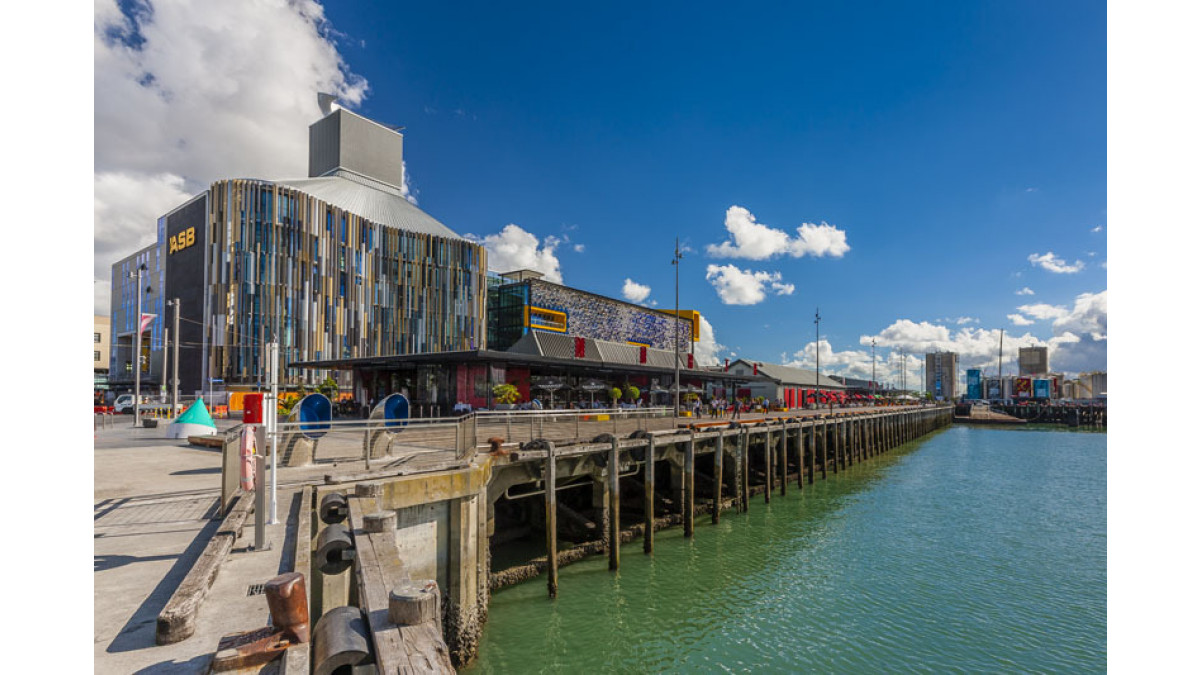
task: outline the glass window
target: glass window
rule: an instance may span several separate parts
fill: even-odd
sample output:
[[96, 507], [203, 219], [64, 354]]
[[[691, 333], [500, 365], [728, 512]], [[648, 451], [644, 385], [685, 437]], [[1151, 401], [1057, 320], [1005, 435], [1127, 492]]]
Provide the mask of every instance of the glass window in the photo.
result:
[[100, 360], [100, 352], [98, 351], [94, 351], [94, 362], [99, 362]]
[[94, 333], [94, 343], [98, 343], [97, 344], [101, 342], [101, 334], [99, 333]]

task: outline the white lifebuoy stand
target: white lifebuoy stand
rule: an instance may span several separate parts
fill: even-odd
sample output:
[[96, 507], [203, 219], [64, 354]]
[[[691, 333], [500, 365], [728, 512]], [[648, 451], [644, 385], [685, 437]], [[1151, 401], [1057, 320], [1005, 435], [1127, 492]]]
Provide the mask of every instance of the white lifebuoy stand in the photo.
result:
[[254, 456], [256, 455], [256, 437], [254, 425], [248, 425], [243, 428], [240, 447], [240, 476], [241, 488], [246, 491], [252, 491], [255, 486], [256, 473]]

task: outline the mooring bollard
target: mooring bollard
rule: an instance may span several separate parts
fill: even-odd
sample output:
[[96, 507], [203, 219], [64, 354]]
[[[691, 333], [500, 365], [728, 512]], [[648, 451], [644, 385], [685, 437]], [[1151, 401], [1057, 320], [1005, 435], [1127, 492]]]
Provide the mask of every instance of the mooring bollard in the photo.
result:
[[286, 633], [293, 642], [301, 643], [308, 642], [310, 637], [310, 627], [305, 578], [300, 572], [290, 572], [278, 576], [265, 583], [265, 593], [274, 627]]
[[392, 532], [396, 529], [397, 519], [397, 515], [395, 511], [386, 511], [365, 515], [363, 518], [363, 527], [366, 532], [371, 533], [377, 533]]
[[313, 670], [314, 675], [329, 675], [336, 672], [351, 672], [353, 667], [368, 660], [371, 654], [368, 627], [361, 609], [351, 606], [343, 606], [328, 611], [317, 622], [314, 632], [313, 656], [315, 664]]
[[440, 604], [440, 594], [436, 580], [422, 580], [405, 583], [389, 592], [388, 615], [390, 622], [397, 625], [415, 625], [438, 619]]
[[319, 508], [319, 515], [322, 522], [329, 525], [340, 523], [345, 520], [349, 512], [347, 499], [345, 495], [341, 493], [331, 493], [322, 498]]
[[325, 528], [318, 537], [317, 544], [317, 557], [319, 561], [318, 567], [323, 574], [330, 575], [340, 574], [350, 566], [354, 558], [354, 544], [349, 531], [343, 524], [333, 524]]

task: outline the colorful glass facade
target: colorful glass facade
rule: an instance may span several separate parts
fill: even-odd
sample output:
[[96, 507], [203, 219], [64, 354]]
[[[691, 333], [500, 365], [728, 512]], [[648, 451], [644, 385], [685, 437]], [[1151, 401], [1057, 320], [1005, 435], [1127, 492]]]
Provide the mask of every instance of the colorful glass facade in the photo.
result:
[[[485, 348], [486, 262], [484, 248], [467, 240], [410, 232], [378, 224], [292, 188], [267, 181], [238, 179], [215, 182], [208, 193], [209, 231], [204, 241], [213, 253], [207, 261], [207, 322], [212, 328], [208, 371], [223, 375], [228, 384], [257, 382], [262, 370], [263, 345], [276, 339], [284, 363]], [[319, 375], [301, 368], [282, 371], [280, 380], [291, 385], [307, 382]]]

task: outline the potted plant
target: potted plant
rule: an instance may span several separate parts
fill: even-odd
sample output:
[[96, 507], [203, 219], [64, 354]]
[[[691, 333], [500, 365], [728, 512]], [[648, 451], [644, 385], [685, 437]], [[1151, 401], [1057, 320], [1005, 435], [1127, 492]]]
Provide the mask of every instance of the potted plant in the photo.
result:
[[505, 383], [493, 386], [493, 400], [497, 410], [511, 410], [520, 399], [520, 393], [518, 388], [514, 384]]
[[630, 384], [625, 384], [624, 394], [627, 400], [632, 403], [636, 403], [640, 396], [640, 392], [639, 388]]

